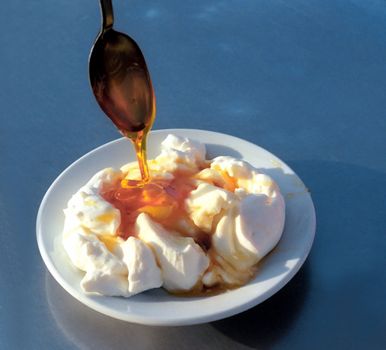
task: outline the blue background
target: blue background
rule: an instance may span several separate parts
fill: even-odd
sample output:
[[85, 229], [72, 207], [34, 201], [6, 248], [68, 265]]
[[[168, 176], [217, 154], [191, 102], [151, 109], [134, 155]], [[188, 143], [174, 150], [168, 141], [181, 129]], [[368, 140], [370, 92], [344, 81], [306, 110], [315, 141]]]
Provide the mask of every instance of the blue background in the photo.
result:
[[87, 151], [119, 136], [114, 127], [97, 106], [88, 83], [88, 53], [99, 29], [100, 19], [98, 2], [53, 0], [27, 1], [13, 0], [2, 3], [0, 14], [0, 119], [0, 349], [167, 349], [174, 347], [181, 349], [386, 349], [386, 189], [386, 2], [379, 0], [323, 0], [185, 1], [167, 0], [131, 1], [115, 0], [115, 28], [135, 38], [145, 55], [155, 88], [158, 111], [154, 129], [173, 128], [200, 128], [227, 133], [246, 139], [271, 151], [291, 166], [310, 188], [317, 212], [317, 236], [309, 258], [294, 280], [269, 300], [247, 312], [221, 321], [190, 327], [143, 327], [111, 319], [86, 308], [66, 293], [49, 275], [38, 252], [35, 237], [35, 221], [39, 204], [47, 188], [62, 170]]

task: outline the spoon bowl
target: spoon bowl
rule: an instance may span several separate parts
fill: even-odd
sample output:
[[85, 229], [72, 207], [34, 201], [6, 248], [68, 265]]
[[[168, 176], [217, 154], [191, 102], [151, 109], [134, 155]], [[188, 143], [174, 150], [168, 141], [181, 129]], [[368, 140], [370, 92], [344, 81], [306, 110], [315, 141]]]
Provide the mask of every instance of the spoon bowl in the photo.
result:
[[155, 97], [148, 69], [143, 55], [137, 43], [127, 35], [113, 30], [113, 12], [111, 0], [100, 0], [102, 16], [102, 28], [91, 51], [89, 59], [89, 74], [92, 90], [100, 107], [125, 137], [130, 138], [134, 145], [142, 177], [142, 182], [146, 182], [149, 178], [146, 160], [146, 137], [155, 119]]

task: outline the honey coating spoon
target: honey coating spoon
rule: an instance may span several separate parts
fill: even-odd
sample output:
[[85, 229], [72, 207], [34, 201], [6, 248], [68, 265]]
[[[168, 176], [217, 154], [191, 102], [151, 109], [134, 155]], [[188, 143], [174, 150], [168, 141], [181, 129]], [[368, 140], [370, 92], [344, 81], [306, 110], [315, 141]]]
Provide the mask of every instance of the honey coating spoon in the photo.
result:
[[156, 112], [154, 91], [144, 57], [137, 43], [127, 35], [114, 30], [113, 25], [114, 20], [112, 4], [111, 0], [100, 0], [100, 4], [102, 16], [102, 28], [91, 50], [89, 58], [89, 76], [92, 89], [98, 103], [102, 110], [112, 121], [122, 134], [130, 139], [134, 145], [142, 180], [136, 181], [127, 180], [122, 182], [122, 187], [130, 187], [141, 186], [149, 181], [149, 173], [146, 156], [146, 141], [147, 135], [154, 121]]

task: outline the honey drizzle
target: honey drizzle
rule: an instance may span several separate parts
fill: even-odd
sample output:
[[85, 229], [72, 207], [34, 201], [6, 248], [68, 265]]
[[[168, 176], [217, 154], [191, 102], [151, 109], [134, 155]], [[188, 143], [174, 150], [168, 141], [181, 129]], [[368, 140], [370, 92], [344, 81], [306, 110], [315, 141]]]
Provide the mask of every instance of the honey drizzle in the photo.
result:
[[121, 181], [122, 188], [142, 187], [150, 181], [150, 176], [147, 162], [146, 145], [147, 138], [147, 134], [150, 128], [150, 127], [137, 132], [131, 133], [127, 135], [133, 145], [135, 151], [139, 169], [141, 176], [141, 180], [136, 180], [126, 179], [126, 178]]
[[154, 220], [169, 230], [180, 231], [177, 225], [180, 219], [188, 217], [185, 208], [185, 199], [189, 196], [190, 192], [196, 188], [194, 180], [190, 173], [182, 172], [174, 173], [174, 178], [170, 180], [160, 179], [153, 179], [145, 183], [141, 186], [131, 185], [124, 187], [121, 186], [107, 191], [102, 189], [101, 196], [121, 212], [121, 223], [118, 229], [117, 233], [121, 238], [126, 239], [131, 236], [135, 236], [135, 221], [140, 213], [147, 213]]
[[[141, 175], [141, 180], [123, 179], [120, 185], [124, 188], [142, 187], [150, 181], [150, 175], [148, 167], [146, 150], [147, 136], [154, 122], [156, 115], [156, 101], [154, 92], [150, 77], [147, 72], [146, 63], [143, 61], [137, 63], [136, 69], [131, 72], [130, 79], [124, 80], [119, 87], [114, 93], [115, 104], [121, 107], [116, 109], [107, 108], [108, 116], [123, 135], [129, 139], [133, 145]], [[105, 101], [103, 99], [99, 102], [105, 105]]]
[[148, 182], [150, 178], [149, 173], [147, 162], [146, 149], [146, 145], [147, 131], [141, 131], [139, 132], [138, 132], [135, 139], [131, 139], [132, 142], [134, 146], [135, 150], [142, 179], [143, 183], [147, 183]]

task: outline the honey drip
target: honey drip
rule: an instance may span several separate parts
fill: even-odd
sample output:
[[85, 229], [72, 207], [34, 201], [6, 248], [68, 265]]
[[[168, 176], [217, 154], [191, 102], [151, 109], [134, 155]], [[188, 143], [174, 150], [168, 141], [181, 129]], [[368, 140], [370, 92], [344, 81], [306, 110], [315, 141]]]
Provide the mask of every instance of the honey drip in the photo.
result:
[[146, 147], [147, 134], [150, 128], [138, 132], [132, 133], [129, 137], [134, 147], [141, 176], [141, 180], [137, 180], [123, 179], [121, 183], [122, 188], [129, 188], [142, 187], [150, 181], [150, 176], [147, 162]]
[[[150, 175], [147, 162], [146, 146], [148, 133], [150, 130], [155, 119], [156, 108], [155, 107], [155, 96], [150, 81], [146, 82], [151, 86], [144, 84], [145, 77], [138, 75], [138, 80], [133, 83], [133, 87], [136, 88], [134, 96], [130, 96], [130, 103], [126, 103], [128, 107], [125, 114], [119, 118], [115, 118], [114, 116], [109, 116], [124, 136], [130, 139], [134, 148], [141, 176], [141, 180], [123, 179], [121, 183], [122, 188], [129, 188], [142, 187], [150, 181]], [[138, 104], [142, 104], [148, 105], [145, 111], [138, 111]], [[148, 96], [149, 88], [152, 93], [152, 96]], [[147, 100], [152, 99], [151, 103]]]
[[[121, 223], [117, 233], [121, 238], [126, 239], [131, 236], [135, 236], [135, 221], [140, 213], [147, 213], [155, 221], [159, 223], [169, 230], [176, 230], [183, 234], [184, 233], [178, 225], [182, 219], [187, 220], [188, 215], [185, 210], [185, 200], [196, 186], [191, 174], [187, 173], [177, 173], [174, 178], [170, 180], [162, 179], [155, 179], [139, 186], [134, 184], [130, 185], [131, 180], [128, 181], [129, 185], [125, 187], [121, 186], [107, 191], [102, 190], [101, 194], [104, 199], [121, 211]], [[201, 236], [199, 231], [196, 236]], [[193, 226], [192, 222], [187, 224]]]

